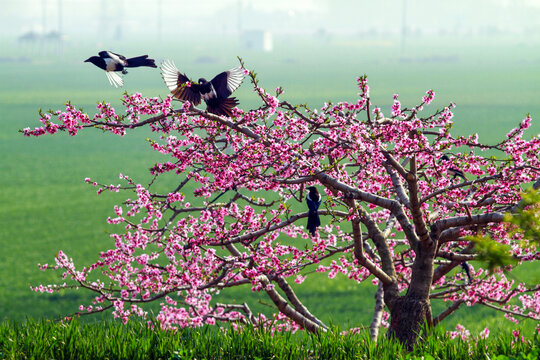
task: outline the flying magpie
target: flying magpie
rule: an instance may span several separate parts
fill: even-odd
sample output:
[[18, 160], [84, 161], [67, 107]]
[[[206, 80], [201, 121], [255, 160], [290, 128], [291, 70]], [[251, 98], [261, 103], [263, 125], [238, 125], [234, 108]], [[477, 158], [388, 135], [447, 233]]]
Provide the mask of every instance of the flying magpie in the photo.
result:
[[125, 56], [108, 51], [102, 51], [97, 54], [100, 56], [93, 56], [84, 61], [87, 62], [91, 62], [96, 66], [106, 71], [106, 74], [110, 84], [116, 87], [123, 86], [123, 80], [121, 76], [115, 72], [121, 71], [123, 75], [127, 73], [126, 67], [137, 67], [144, 66], [156, 68], [155, 61], [154, 59], [149, 59], [147, 54], [145, 55], [127, 59]]
[[311, 235], [315, 237], [315, 232], [317, 227], [321, 225], [320, 219], [318, 213], [318, 209], [321, 204], [321, 197], [316, 187], [315, 186], [308, 187], [309, 193], [306, 198], [307, 205], [309, 210], [308, 215], [308, 219], [307, 228]]
[[197, 105], [201, 103], [201, 97], [206, 102], [208, 112], [222, 116], [232, 116], [232, 108], [239, 104], [238, 100], [233, 97], [229, 97], [241, 84], [245, 75], [240, 67], [234, 68], [216, 75], [212, 80], [208, 81], [204, 78], [200, 78], [197, 83], [193, 82], [184, 74], [180, 73], [173, 62], [169, 60], [165, 60], [161, 65], [162, 75], [166, 85], [169, 89], [174, 97], [181, 100], [188, 100], [192, 105]]
[[[456, 177], [460, 177], [464, 179], [465, 180], [467, 180], [465, 176], [464, 175], [463, 171], [457, 168], [453, 167], [449, 167], [448, 170], [448, 175], [453, 176], [453, 181]], [[449, 157], [445, 154], [443, 154], [441, 158], [441, 159], [446, 161], [450, 161]]]

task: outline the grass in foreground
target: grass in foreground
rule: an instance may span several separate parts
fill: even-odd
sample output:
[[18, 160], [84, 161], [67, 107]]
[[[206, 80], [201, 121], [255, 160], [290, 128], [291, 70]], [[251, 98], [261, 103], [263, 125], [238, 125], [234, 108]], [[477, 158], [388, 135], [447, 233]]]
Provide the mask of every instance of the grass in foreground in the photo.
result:
[[527, 339], [513, 336], [512, 332], [483, 340], [475, 338], [468, 341], [459, 339], [451, 340], [440, 327], [408, 354], [400, 344], [382, 337], [377, 343], [371, 341], [367, 332], [343, 335], [337, 330], [324, 334], [289, 333], [285, 332], [272, 334], [250, 329], [244, 331], [220, 330], [216, 328], [184, 329], [176, 333], [150, 329], [144, 323], [131, 322], [126, 325], [117, 322], [107, 321], [91, 324], [85, 324], [75, 321], [66, 324], [44, 321], [6, 322], [0, 324], [0, 358], [5, 359], [157, 359], [421, 359], [537, 359], [540, 354], [540, 338], [537, 334]]

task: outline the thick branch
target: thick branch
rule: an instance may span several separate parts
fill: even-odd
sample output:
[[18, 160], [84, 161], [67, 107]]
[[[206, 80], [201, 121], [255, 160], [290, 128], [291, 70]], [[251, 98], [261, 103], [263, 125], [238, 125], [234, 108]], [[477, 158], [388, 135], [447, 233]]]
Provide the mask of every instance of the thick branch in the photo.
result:
[[[376, 277], [380, 280], [387, 286], [395, 285], [393, 280], [391, 276], [384, 271], [380, 269], [370, 260], [364, 255], [363, 247], [362, 232], [360, 228], [360, 220], [356, 219], [353, 219], [352, 224], [353, 228], [354, 244], [354, 255], [360, 264], [365, 267]], [[389, 264], [393, 269], [393, 262]], [[390, 274], [394, 274], [394, 272], [390, 271]], [[383, 264], [384, 267], [384, 261]]]
[[277, 307], [279, 311], [294, 321], [305, 329], [311, 332], [316, 332], [321, 331], [326, 332], [326, 329], [313, 321], [309, 319], [301, 313], [290, 306], [284, 298], [270, 285], [270, 281], [266, 275], [262, 275], [257, 278], [261, 283], [267, 294]]
[[[404, 179], [407, 179], [408, 173], [402, 165], [398, 163], [394, 157], [388, 152], [383, 150], [383, 154], [386, 159], [387, 159], [387, 163], [393, 167]], [[409, 162], [412, 159], [408, 159]]]
[[461, 262], [466, 261], [470, 261], [474, 260], [479, 256], [476, 254], [467, 254], [463, 253], [457, 254], [452, 252], [442, 251], [440, 249], [436, 255], [438, 257], [440, 257], [448, 260]]
[[444, 276], [454, 268], [464, 261], [460, 259], [460, 255], [472, 254], [474, 245], [470, 244], [458, 254], [455, 254], [455, 259], [451, 259], [450, 258], [451, 262], [443, 265], [438, 266], [434, 271], [433, 275], [432, 284], [436, 283], [442, 276]]
[[396, 217], [413, 248], [415, 248], [419, 240], [400, 203], [396, 200], [388, 199], [356, 189], [340, 182], [336, 179], [324, 173], [319, 173], [315, 176], [322, 184], [330, 188], [342, 192], [346, 198], [361, 200], [371, 203], [390, 210]]
[[[261, 137], [248, 128], [236, 124], [232, 121], [227, 119], [226, 117], [222, 117], [196, 108], [191, 108], [190, 113], [202, 116], [210, 120], [215, 121], [249, 137], [257, 141], [261, 140]], [[261, 141], [265, 146], [269, 147], [271, 144], [266, 141]]]
[[484, 214], [479, 215], [455, 217], [436, 221], [432, 226], [435, 228], [439, 236], [442, 231], [450, 228], [469, 225], [485, 225], [491, 223], [498, 223], [503, 222], [504, 218], [504, 214], [496, 212]]
[[406, 178], [408, 185], [409, 191], [409, 195], [410, 207], [413, 219], [415, 226], [416, 233], [420, 239], [420, 241], [426, 243], [431, 240], [427, 228], [426, 224], [423, 218], [423, 214], [419, 200], [419, 194], [417, 173], [416, 156], [412, 156], [410, 163], [410, 173], [408, 173]]
[[360, 200], [391, 210], [396, 202], [395, 200], [387, 199], [383, 197], [359, 190], [347, 185], [340, 182], [336, 179], [329, 175], [321, 172], [315, 175], [315, 176], [323, 185], [328, 186], [342, 192], [345, 197]]
[[292, 288], [284, 278], [280, 276], [276, 277], [276, 281], [279, 286], [283, 291], [288, 299], [297, 311], [326, 330], [329, 329], [324, 323], [309, 312], [309, 311], [298, 298]]
[[[231, 238], [230, 240], [220, 242], [212, 243], [207, 244], [213, 246], [220, 246], [237, 243], [244, 242], [253, 242], [259, 237], [265, 234], [285, 227], [289, 225], [302, 218], [308, 217], [309, 212], [305, 212], [294, 215], [283, 221], [277, 224], [272, 225], [253, 232]], [[318, 213], [320, 215], [331, 215], [348, 216], [347, 213], [337, 211], [319, 210]]]
[[383, 165], [384, 166], [392, 181], [397, 197], [401, 203], [405, 205], [408, 209], [409, 208], [411, 207], [409, 199], [406, 194], [403, 185], [400, 178], [397, 175], [395, 171], [391, 168], [389, 164], [385, 162]]
[[379, 280], [378, 288], [375, 297], [376, 301], [375, 306], [374, 313], [370, 328], [370, 335], [372, 341], [376, 341], [378, 336], [380, 326], [382, 321], [382, 317], [385, 305], [384, 300], [384, 290], [383, 283]]

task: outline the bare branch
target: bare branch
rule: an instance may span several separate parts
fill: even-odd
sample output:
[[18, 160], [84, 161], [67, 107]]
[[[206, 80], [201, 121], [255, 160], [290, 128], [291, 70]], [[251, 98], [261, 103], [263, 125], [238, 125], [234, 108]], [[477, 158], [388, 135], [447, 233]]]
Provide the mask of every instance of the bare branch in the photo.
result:
[[403, 184], [400, 179], [395, 172], [386, 161], [385, 163], [384, 161], [383, 165], [390, 176], [396, 192], [396, 194], [400, 202], [408, 208], [412, 208], [408, 197], [405, 192], [405, 190], [403, 186]]
[[436, 255], [437, 257], [441, 257], [448, 260], [455, 261], [459, 261], [461, 262], [466, 261], [470, 261], [474, 260], [479, 256], [476, 254], [459, 254], [451, 252], [443, 251], [439, 250]]
[[439, 314], [438, 316], [433, 319], [433, 326], [436, 326], [443, 320], [457, 310], [465, 301], [461, 299], [457, 300], [452, 305]]
[[[360, 220], [356, 218], [352, 220], [354, 240], [355, 244], [354, 249], [354, 254], [357, 260], [371, 272], [375, 276], [381, 280], [385, 285], [389, 287], [395, 285], [393, 278], [395, 278], [395, 270], [392, 261], [388, 262], [388, 260], [383, 260], [383, 265], [384, 271], [379, 268], [363, 254], [363, 244], [362, 235], [360, 227]], [[380, 249], [378, 254], [382, 256]], [[387, 269], [391, 276], [386, 273]], [[374, 234], [370, 234], [371, 237]], [[368, 230], [369, 233], [369, 227]]]
[[432, 225], [432, 229], [436, 229], [436, 230], [440, 236], [442, 231], [451, 228], [460, 226], [473, 225], [485, 225], [491, 223], [498, 223], [503, 222], [504, 218], [504, 214], [496, 212], [478, 215], [453, 217], [446, 219], [438, 220]]
[[311, 332], [316, 332], [320, 331], [324, 332], [328, 331], [325, 328], [313, 321], [308, 318], [300, 312], [296, 310], [288, 304], [286, 300], [275, 290], [273, 286], [270, 286], [270, 282], [267, 276], [261, 274], [258, 278], [267, 294], [274, 303], [280, 312], [284, 314], [301, 326], [305, 329]]
[[[436, 283], [441, 277], [445, 275], [458, 265], [464, 261], [459, 259], [459, 255], [455, 254], [456, 258], [455, 259], [451, 259], [451, 262], [443, 265], [438, 266], [434, 271], [432, 280], [432, 284]], [[470, 244], [458, 254], [462, 255], [471, 254], [473, 251], [474, 244]]]
[[370, 327], [370, 336], [372, 341], [376, 341], [378, 336], [380, 326], [382, 321], [382, 317], [384, 309], [385, 304], [384, 303], [384, 289], [383, 284], [380, 280], [379, 282], [377, 291], [375, 295], [375, 300], [376, 298], [374, 313]]
[[423, 212], [421, 208], [421, 204], [418, 199], [419, 193], [418, 185], [417, 172], [416, 156], [412, 156], [410, 162], [410, 172], [407, 174], [406, 179], [408, 184], [409, 192], [409, 197], [411, 213], [413, 218], [413, 222], [415, 226], [415, 232], [419, 237], [421, 242], [426, 243], [430, 241], [431, 239], [428, 232], [426, 224], [423, 217]]
[[532, 319], [538, 321], [540, 320], [540, 316], [533, 316], [520, 313], [509, 310], [489, 303], [483, 302], [479, 302], [479, 304], [483, 305], [490, 308], [506, 313], [515, 316], [517, 316]]
[[326, 330], [329, 328], [320, 320], [310, 313], [308, 309], [304, 305], [298, 298], [292, 288], [282, 276], [276, 277], [276, 281], [279, 286], [283, 291], [288, 299], [297, 311]]

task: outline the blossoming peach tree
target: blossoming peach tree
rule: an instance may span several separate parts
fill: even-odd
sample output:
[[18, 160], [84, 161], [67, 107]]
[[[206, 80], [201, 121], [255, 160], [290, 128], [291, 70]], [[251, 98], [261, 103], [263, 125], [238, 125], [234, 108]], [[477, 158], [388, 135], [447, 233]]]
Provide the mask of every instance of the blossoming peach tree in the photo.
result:
[[[99, 103], [93, 117], [68, 103], [65, 110], [41, 113], [41, 127], [22, 130], [26, 136], [37, 136], [64, 131], [75, 137], [81, 130], [97, 128], [122, 136], [138, 127], [149, 127], [156, 135], [150, 146], [170, 159], [150, 168], [154, 178], [173, 172], [178, 179], [169, 192], [158, 192], [123, 174], [121, 185], [106, 185], [86, 179], [100, 189], [131, 192], [131, 197], [115, 208], [116, 217], [107, 220], [119, 227], [110, 250], [103, 251], [95, 263], [78, 269], [66, 254], [60, 251], [54, 265], [40, 267], [61, 271], [67, 283], [35, 286], [35, 291], [52, 292], [81, 287], [96, 294], [92, 303], [80, 305], [79, 315], [110, 310], [125, 322], [132, 316], [147, 316], [142, 304], [159, 301], [162, 307], [156, 318], [164, 329], [222, 323], [268, 325], [282, 329], [328, 330], [326, 325], [302, 303], [290, 283], [302, 283], [308, 271], [332, 278], [340, 272], [353, 282], [369, 281], [378, 286], [372, 328], [374, 338], [382, 321], [389, 326], [389, 333], [408, 345], [416, 342], [423, 323], [434, 326], [461, 307], [480, 304], [502, 311], [511, 320], [522, 318], [540, 319], [540, 287], [518, 284], [504, 276], [511, 267], [490, 272], [467, 263], [478, 258], [472, 237], [488, 235], [495, 241], [506, 245], [517, 264], [539, 260], [537, 249], [505, 221], [505, 214], [520, 205], [520, 192], [531, 185], [540, 187], [539, 137], [525, 138], [524, 131], [532, 124], [528, 116], [499, 143], [482, 145], [475, 134], [467, 137], [451, 135], [453, 104], [429, 113], [425, 110], [434, 98], [434, 91], [428, 90], [416, 107], [404, 108], [395, 94], [390, 117], [371, 103], [366, 76], [358, 78], [359, 96], [355, 102], [326, 103], [319, 111], [280, 100], [284, 90], [277, 87], [275, 97], [259, 86], [255, 73], [245, 70], [261, 103], [255, 110], [234, 109], [232, 118], [218, 116], [172, 99], [148, 98], [137, 93], [123, 96], [124, 112], [118, 112], [107, 103]], [[229, 288], [248, 285], [255, 291], [265, 293], [275, 306], [275, 317], [253, 314], [247, 304], [221, 304], [213, 301], [214, 295]], [[309, 212], [303, 204], [308, 186], [317, 186], [323, 195], [319, 214], [323, 224], [312, 237], [304, 227]], [[450, 305], [440, 314], [431, 313], [430, 299], [443, 299]]]

